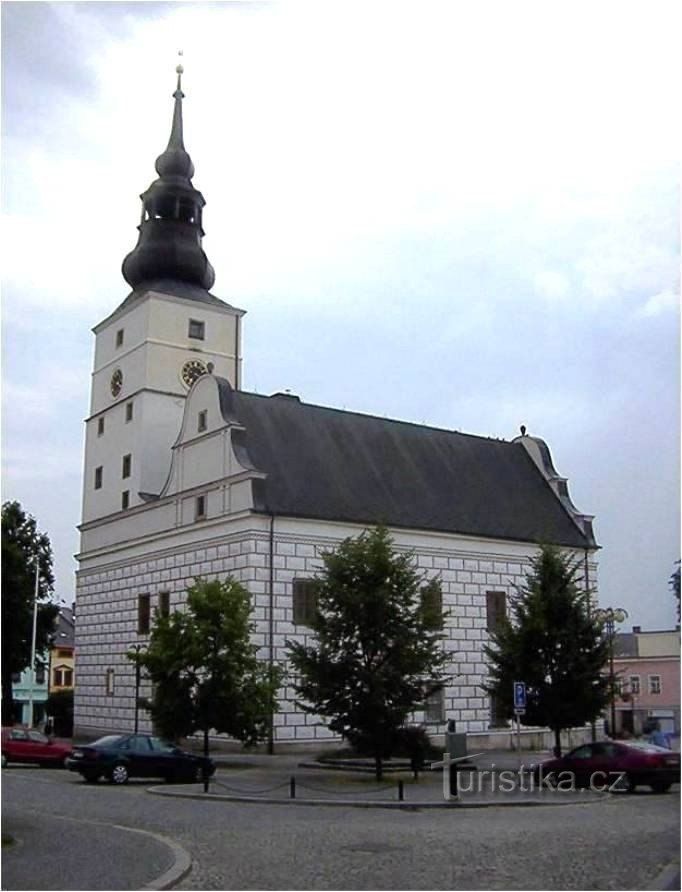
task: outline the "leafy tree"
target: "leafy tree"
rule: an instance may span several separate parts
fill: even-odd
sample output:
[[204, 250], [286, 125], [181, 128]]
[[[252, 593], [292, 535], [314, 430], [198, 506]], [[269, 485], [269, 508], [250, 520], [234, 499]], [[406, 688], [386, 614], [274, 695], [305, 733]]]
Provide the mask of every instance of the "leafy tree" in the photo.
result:
[[522, 718], [523, 724], [547, 726], [554, 732], [556, 753], [561, 753], [560, 730], [594, 720], [606, 704], [608, 697], [608, 680], [602, 675], [608, 656], [608, 647], [595, 620], [591, 617], [588, 596], [579, 586], [578, 565], [555, 547], [545, 545], [534, 559], [525, 584], [510, 601], [511, 621], [505, 618], [484, 649], [490, 665], [487, 692], [496, 698], [502, 712], [508, 716], [513, 714], [513, 683], [520, 680], [526, 683], [527, 700], [526, 711]]
[[49, 695], [45, 705], [45, 710], [46, 714], [52, 717], [54, 723], [53, 727], [54, 733], [57, 737], [71, 737], [73, 733], [74, 703], [74, 695], [73, 690], [63, 690], [54, 692]]
[[2, 725], [12, 724], [14, 710], [12, 696], [12, 674], [22, 672], [30, 664], [35, 585], [35, 559], [38, 555], [39, 576], [36, 654], [41, 654], [46, 648], [58, 611], [56, 606], [47, 602], [53, 589], [52, 552], [48, 536], [38, 531], [35, 519], [26, 513], [18, 501], [7, 501], [2, 506], [2, 652], [1, 668], [2, 690]]
[[676, 561], [676, 568], [670, 577], [669, 584], [677, 601], [677, 619], [680, 620], [681, 580], [681, 574], [680, 561]]
[[272, 714], [276, 708], [275, 695], [281, 679], [281, 670], [259, 661], [250, 637], [255, 628], [250, 618], [252, 611], [248, 589], [233, 579], [208, 581], [197, 578], [188, 591], [186, 611], [163, 616], [157, 612], [146, 651], [128, 653], [128, 658], [145, 669], [153, 685], [153, 695], [147, 705], [155, 724], [163, 734], [174, 739], [199, 731], [204, 734], [204, 751], [208, 755], [208, 736], [211, 729], [252, 745], [266, 736]]
[[386, 529], [380, 527], [343, 541], [336, 551], [323, 554], [323, 572], [316, 581], [317, 611], [311, 625], [317, 637], [316, 645], [288, 642], [291, 661], [301, 677], [295, 687], [302, 710], [327, 718], [330, 730], [341, 735], [356, 748], [371, 752], [374, 757], [377, 780], [382, 778], [382, 759], [389, 754], [409, 713], [422, 704], [426, 695], [441, 684], [446, 656], [440, 646], [439, 623], [434, 622], [434, 603], [440, 604], [439, 582], [430, 582], [425, 598], [420, 597], [424, 579], [415, 567], [412, 555], [396, 553]]

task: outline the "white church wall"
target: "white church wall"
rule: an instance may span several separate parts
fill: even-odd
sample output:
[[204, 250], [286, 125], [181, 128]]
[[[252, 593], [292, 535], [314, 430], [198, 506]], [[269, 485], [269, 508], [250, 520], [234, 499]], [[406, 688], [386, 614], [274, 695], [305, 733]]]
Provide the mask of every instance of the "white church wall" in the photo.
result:
[[[272, 605], [274, 659], [286, 666], [286, 640], [313, 641], [312, 632], [293, 622], [293, 580], [311, 577], [322, 567], [321, 551], [335, 547], [344, 537], [361, 532], [362, 526], [276, 518], [273, 545], [273, 589], [270, 595], [270, 543], [267, 517], [250, 515], [205, 526], [192, 537], [186, 532], [134, 541], [121, 550], [119, 561], [104, 553], [101, 558], [83, 556], [77, 591], [79, 683], [76, 699], [76, 724], [80, 733], [130, 729], [134, 718], [134, 671], [124, 654], [130, 645], [148, 640], [136, 634], [138, 594], [149, 593], [153, 607], [160, 591], [169, 591], [172, 609], [182, 609], [187, 588], [197, 576], [220, 579], [230, 575], [244, 583], [252, 594], [256, 627], [254, 639], [264, 660], [269, 656], [269, 612]], [[451, 656], [445, 693], [445, 720], [455, 718], [459, 730], [482, 732], [489, 726], [489, 702], [482, 688], [487, 672], [482, 650], [486, 639], [486, 591], [511, 592], [522, 583], [537, 546], [401, 530], [392, 530], [397, 548], [414, 550], [416, 562], [427, 578], [440, 577], [443, 589], [443, 606], [450, 614], [445, 623], [443, 647]], [[308, 716], [296, 709], [292, 680], [288, 677], [279, 694], [280, 709], [274, 720], [276, 742], [293, 744], [329, 740], [332, 736], [316, 716]], [[106, 695], [106, 670], [115, 671], [115, 692]], [[444, 731], [443, 722], [429, 725], [431, 734]], [[140, 713], [141, 727], [150, 727], [145, 714]], [[596, 564], [592, 561], [592, 578], [596, 580]]]

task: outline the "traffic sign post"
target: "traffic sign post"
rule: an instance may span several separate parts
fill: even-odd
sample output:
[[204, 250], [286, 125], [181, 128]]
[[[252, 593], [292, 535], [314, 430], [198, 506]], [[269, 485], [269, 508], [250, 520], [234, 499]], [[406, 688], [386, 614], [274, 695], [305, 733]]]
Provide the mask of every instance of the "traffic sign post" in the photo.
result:
[[517, 726], [517, 750], [519, 770], [521, 769], [521, 752], [520, 729], [520, 716], [525, 713], [526, 705], [526, 686], [525, 682], [517, 681], [513, 683], [513, 696], [514, 710]]

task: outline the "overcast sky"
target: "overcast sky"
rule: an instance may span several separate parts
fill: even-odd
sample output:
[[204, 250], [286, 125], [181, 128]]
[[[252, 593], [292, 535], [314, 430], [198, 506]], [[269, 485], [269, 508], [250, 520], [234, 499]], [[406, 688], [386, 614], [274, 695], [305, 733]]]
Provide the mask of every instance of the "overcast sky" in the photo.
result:
[[119, 266], [136, 241], [140, 194], [155, 177], [153, 162], [168, 142], [178, 47], [184, 49], [185, 141], [196, 167], [194, 183], [206, 197], [204, 247], [217, 273], [214, 294], [244, 309], [244, 387], [264, 394], [288, 388], [308, 401], [507, 439], [517, 436], [520, 423], [545, 440], [579, 510], [596, 515], [602, 604], [626, 607], [631, 621], [647, 628], [672, 627], [676, 613], [667, 582], [679, 555], [679, 34], [675, 3], [351, 3], [2, 3], [3, 133], [3, 500], [18, 499], [52, 538], [59, 596], [72, 601], [80, 514], [83, 426], [88, 407], [95, 326], [129, 293]]

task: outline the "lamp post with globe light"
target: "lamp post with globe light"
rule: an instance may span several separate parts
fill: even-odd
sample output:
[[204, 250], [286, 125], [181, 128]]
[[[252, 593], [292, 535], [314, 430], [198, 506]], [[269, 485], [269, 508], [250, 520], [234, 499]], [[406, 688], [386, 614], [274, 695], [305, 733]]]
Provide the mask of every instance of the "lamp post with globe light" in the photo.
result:
[[615, 737], [615, 683], [614, 660], [614, 647], [615, 627], [616, 623], [623, 623], [628, 616], [628, 612], [624, 608], [616, 607], [599, 608], [595, 611], [594, 616], [597, 622], [602, 626], [605, 631], [607, 638], [609, 650], [610, 700], [610, 710], [611, 714], [610, 723], [610, 737]]

